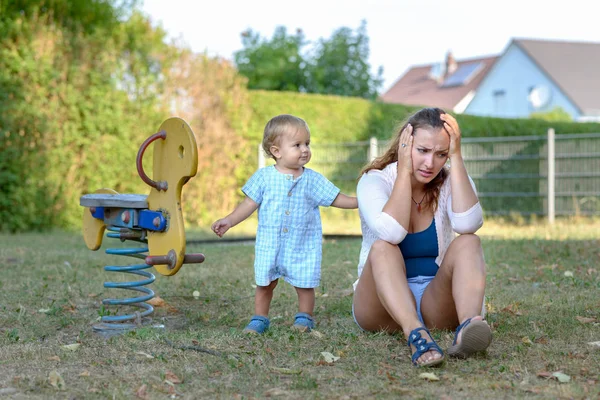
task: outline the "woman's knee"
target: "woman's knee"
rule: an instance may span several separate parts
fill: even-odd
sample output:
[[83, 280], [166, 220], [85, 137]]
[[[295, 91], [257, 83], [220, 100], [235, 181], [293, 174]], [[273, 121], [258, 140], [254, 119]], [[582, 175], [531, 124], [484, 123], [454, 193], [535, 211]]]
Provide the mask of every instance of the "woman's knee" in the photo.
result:
[[369, 258], [371, 261], [376, 260], [381, 258], [385, 259], [389, 259], [391, 255], [401, 256], [401, 254], [399, 246], [382, 240], [376, 240], [372, 245], [369, 254]]
[[475, 250], [482, 249], [481, 240], [478, 235], [474, 234], [462, 234], [454, 239], [453, 243], [454, 247], [455, 247], [469, 251]]
[[402, 254], [398, 245], [395, 245], [382, 240], [377, 240], [373, 244], [369, 253], [368, 262], [369, 262], [374, 273], [380, 271], [385, 270], [389, 267], [400, 268], [404, 268], [404, 264]]

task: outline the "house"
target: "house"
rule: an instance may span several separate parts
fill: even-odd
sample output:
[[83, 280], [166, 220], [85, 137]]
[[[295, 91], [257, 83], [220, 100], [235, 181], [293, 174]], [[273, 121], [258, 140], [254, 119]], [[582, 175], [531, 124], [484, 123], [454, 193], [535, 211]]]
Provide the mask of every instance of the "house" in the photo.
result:
[[421, 106], [438, 107], [457, 113], [463, 113], [475, 94], [476, 90], [495, 62], [498, 57], [495, 56], [456, 61], [450, 51], [446, 56], [445, 62], [412, 67], [386, 92], [379, 97], [382, 102]]
[[[434, 80], [431, 76], [441, 67], [434, 65], [415, 67], [411, 69], [389, 90], [381, 96], [382, 101], [427, 106], [438, 106], [455, 112], [474, 115], [513, 118], [529, 117], [533, 112], [548, 112], [558, 108], [565, 110], [575, 121], [600, 121], [600, 43], [520, 39], [513, 39], [500, 56], [457, 62], [457, 69], [447, 69]], [[473, 63], [486, 63], [485, 59], [492, 64], [480, 66], [478, 72]], [[447, 56], [446, 66], [452, 65]], [[457, 94], [453, 96], [451, 87]], [[465, 95], [459, 99], [458, 93]], [[449, 87], [448, 82], [456, 84]]]

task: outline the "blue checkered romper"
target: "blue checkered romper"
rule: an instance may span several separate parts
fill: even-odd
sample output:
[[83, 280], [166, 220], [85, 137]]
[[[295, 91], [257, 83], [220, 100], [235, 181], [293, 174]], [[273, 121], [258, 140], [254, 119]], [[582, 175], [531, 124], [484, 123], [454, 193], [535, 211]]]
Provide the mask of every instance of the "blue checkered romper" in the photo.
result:
[[255, 249], [255, 278], [257, 286], [268, 286], [272, 281], [281, 277], [296, 288], [314, 288], [319, 286], [322, 255], [322, 229], [320, 217], [319, 206], [330, 206], [341, 191], [322, 175], [305, 167], [303, 174], [294, 180], [293, 175], [280, 173], [274, 166], [259, 169], [242, 188], [243, 193], [258, 204], [258, 226]]

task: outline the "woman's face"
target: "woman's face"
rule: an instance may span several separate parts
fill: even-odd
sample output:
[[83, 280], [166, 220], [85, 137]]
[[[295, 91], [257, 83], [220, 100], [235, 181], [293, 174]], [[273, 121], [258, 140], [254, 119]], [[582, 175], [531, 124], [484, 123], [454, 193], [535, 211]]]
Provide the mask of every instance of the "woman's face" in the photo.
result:
[[449, 136], [444, 129], [425, 126], [416, 129], [413, 133], [413, 146], [412, 150], [413, 172], [413, 176], [416, 181], [423, 184], [428, 183], [436, 177], [447, 161], [450, 142]]

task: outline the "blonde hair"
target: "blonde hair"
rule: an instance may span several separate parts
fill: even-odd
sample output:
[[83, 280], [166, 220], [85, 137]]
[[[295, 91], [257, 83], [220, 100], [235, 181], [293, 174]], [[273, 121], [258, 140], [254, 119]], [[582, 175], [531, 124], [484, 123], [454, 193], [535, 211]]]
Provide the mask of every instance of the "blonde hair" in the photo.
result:
[[[423, 108], [402, 122], [396, 130], [396, 133], [390, 142], [386, 151], [382, 156], [378, 157], [364, 167], [360, 173], [359, 178], [368, 171], [376, 169], [381, 171], [388, 165], [398, 161], [398, 147], [401, 133], [410, 122], [413, 128], [413, 136], [418, 128], [429, 127], [436, 129], [443, 128], [444, 121], [441, 120], [440, 115], [447, 113], [439, 108]], [[444, 166], [433, 180], [425, 185], [424, 206], [431, 206], [434, 213], [437, 208], [439, 195], [441, 187], [449, 174], [448, 169]]]
[[301, 118], [287, 114], [283, 114], [272, 118], [265, 126], [262, 143], [262, 147], [265, 153], [271, 158], [275, 159], [270, 149], [273, 145], [277, 145], [281, 136], [286, 133], [290, 132], [290, 129], [297, 133], [300, 129], [305, 130], [310, 136], [310, 131], [306, 122]]

